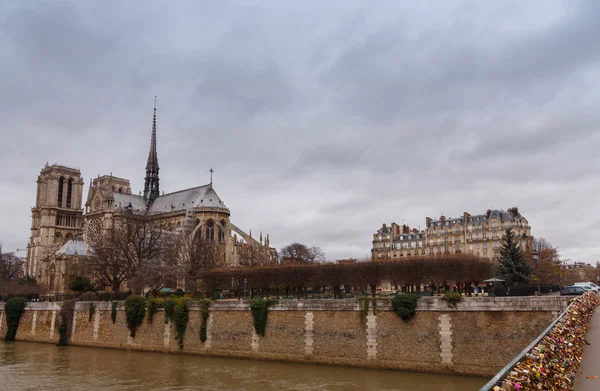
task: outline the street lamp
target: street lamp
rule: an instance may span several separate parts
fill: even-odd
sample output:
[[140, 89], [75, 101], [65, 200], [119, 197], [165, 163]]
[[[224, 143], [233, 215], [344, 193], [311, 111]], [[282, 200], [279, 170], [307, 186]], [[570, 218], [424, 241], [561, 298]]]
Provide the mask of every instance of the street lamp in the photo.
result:
[[246, 290], [247, 278], [244, 278], [244, 300], [246, 300]]
[[538, 265], [539, 255], [537, 251], [535, 249], [532, 256], [535, 264], [535, 265], [537, 277], [537, 294], [540, 295], [541, 295], [540, 289], [539, 276]]

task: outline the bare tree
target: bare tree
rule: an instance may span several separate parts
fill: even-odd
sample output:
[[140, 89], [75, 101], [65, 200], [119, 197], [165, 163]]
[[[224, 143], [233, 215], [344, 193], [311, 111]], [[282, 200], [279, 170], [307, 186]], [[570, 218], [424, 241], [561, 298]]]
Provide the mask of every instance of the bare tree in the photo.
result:
[[541, 237], [534, 240], [533, 248], [537, 254], [538, 258], [536, 261], [531, 250], [526, 252], [526, 258], [533, 268], [533, 280], [543, 284], [554, 284], [558, 282], [560, 278], [561, 267], [560, 264], [558, 248], [554, 247], [549, 241], [542, 237]]
[[100, 284], [111, 287], [113, 291], [118, 291], [122, 283], [135, 277], [138, 272], [148, 264], [164, 262], [167, 257], [173, 254], [172, 246], [174, 245], [173, 234], [162, 227], [147, 213], [136, 213], [131, 212], [114, 222], [114, 227], [108, 230], [103, 235], [99, 235], [92, 243], [93, 273]]
[[215, 284], [210, 281], [211, 276], [217, 276], [214, 273], [208, 274], [209, 271], [220, 268], [225, 267], [225, 250], [223, 245], [212, 241], [207, 240], [200, 235], [202, 234], [198, 234], [191, 238], [186, 237], [181, 240], [178, 253], [184, 275], [186, 279], [186, 289], [195, 291], [198, 285], [200, 279], [207, 291], [211, 291]]
[[19, 276], [19, 272], [21, 269], [23, 263], [15, 254], [11, 252], [12, 253], [0, 253], [0, 281], [9, 281], [16, 280]]
[[295, 242], [281, 249], [280, 255], [282, 264], [303, 264], [320, 263], [326, 260], [325, 254], [320, 247], [315, 246], [309, 247], [303, 244]]
[[269, 264], [268, 255], [263, 247], [255, 244], [247, 243], [249, 244], [245, 244], [239, 248], [238, 253], [239, 265], [248, 267], [263, 266]]

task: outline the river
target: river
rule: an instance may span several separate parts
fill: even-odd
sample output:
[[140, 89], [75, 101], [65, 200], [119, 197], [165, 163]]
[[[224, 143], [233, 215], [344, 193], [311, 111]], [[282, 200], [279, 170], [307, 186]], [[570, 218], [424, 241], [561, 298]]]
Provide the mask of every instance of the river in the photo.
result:
[[449, 391], [477, 390], [488, 380], [483, 378], [450, 376], [329, 366], [294, 364], [173, 354], [136, 352], [120, 350], [73, 347], [59, 347], [49, 344], [22, 342], [11, 343], [0, 341], [0, 391], [32, 391], [37, 390], [66, 391], [108, 391], [139, 390], [143, 391], [158, 390], [247, 390], [251, 391], [286, 390], [329, 390], [352, 391], [356, 390]]

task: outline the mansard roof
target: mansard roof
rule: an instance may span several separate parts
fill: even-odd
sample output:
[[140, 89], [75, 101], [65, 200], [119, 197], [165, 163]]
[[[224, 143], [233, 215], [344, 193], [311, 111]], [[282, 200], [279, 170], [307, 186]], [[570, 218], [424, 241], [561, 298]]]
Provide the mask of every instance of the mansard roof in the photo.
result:
[[189, 208], [219, 208], [229, 212], [229, 210], [210, 184], [162, 195], [153, 201], [150, 207], [150, 213], [162, 213], [185, 210]]
[[57, 249], [56, 255], [62, 254], [69, 255], [74, 255], [76, 254], [85, 256], [88, 252], [89, 247], [83, 240], [77, 239], [69, 239], [58, 251]]

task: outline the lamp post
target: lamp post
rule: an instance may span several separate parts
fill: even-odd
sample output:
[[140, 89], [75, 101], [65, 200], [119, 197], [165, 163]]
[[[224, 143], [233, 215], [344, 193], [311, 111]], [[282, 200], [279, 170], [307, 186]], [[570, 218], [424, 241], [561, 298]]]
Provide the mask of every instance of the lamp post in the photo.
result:
[[537, 251], [535, 249], [532, 256], [535, 264], [536, 274], [538, 275], [536, 276], [537, 280], [537, 295], [541, 295], [540, 289], [539, 276], [538, 265], [539, 255]]
[[246, 290], [247, 278], [244, 278], [244, 300], [246, 300]]

